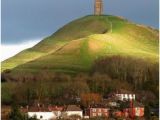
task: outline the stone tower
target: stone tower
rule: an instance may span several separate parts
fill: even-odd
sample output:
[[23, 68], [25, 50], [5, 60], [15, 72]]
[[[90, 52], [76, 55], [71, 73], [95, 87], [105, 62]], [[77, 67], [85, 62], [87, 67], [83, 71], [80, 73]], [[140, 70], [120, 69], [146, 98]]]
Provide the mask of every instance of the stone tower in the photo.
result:
[[97, 15], [102, 15], [103, 13], [103, 0], [95, 0], [94, 14]]

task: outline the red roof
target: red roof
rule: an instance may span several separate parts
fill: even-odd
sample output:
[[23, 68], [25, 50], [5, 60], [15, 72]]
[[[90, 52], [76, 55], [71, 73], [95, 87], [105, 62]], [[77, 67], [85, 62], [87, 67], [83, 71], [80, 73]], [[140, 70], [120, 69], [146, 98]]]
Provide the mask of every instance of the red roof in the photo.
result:
[[79, 106], [75, 105], [68, 105], [66, 109], [66, 111], [82, 111], [82, 110]]
[[25, 113], [28, 112], [46, 112], [57, 111], [61, 111], [65, 108], [61, 106], [60, 107], [54, 106], [43, 107], [39, 107], [31, 106], [32, 107], [27, 107], [29, 108], [25, 107], [20, 109], [21, 111]]
[[48, 106], [48, 109], [51, 111], [62, 111], [64, 108], [65, 107], [59, 106]]

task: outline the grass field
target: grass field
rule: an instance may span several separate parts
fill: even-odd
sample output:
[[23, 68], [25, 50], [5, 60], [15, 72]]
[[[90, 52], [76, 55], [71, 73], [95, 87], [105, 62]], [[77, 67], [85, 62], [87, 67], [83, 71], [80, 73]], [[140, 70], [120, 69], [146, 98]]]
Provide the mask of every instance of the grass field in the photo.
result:
[[130, 56], [136, 58], [141, 58], [153, 63], [158, 62], [159, 52], [158, 54], [159, 44], [158, 30], [153, 29], [145, 26], [135, 24], [120, 17], [112, 16], [87, 16], [82, 18], [81, 18], [70, 23], [63, 27], [55, 33], [42, 41], [32, 48], [24, 51], [13, 57], [3, 62], [2, 63], [2, 70], [14, 68], [12, 73], [23, 72], [38, 72], [45, 69], [52, 71], [61, 72], [73, 73], [80, 72], [85, 72], [89, 71], [94, 61], [98, 58], [106, 56], [118, 55], [125, 56]]

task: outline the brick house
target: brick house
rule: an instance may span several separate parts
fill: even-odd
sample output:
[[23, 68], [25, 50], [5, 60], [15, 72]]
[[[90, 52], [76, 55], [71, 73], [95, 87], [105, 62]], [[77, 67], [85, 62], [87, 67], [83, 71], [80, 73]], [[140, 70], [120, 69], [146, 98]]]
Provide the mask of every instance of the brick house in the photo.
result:
[[112, 116], [117, 117], [122, 117], [123, 116], [123, 112], [119, 110], [116, 110], [112, 111]]
[[104, 100], [101, 102], [103, 105], [110, 107], [108, 108], [116, 108], [120, 106], [120, 105], [116, 99], [114, 98], [110, 98], [106, 99], [102, 99]]
[[97, 117], [109, 117], [109, 108], [103, 106], [97, 105], [93, 106], [91, 106], [87, 109], [86, 113], [90, 118]]
[[125, 117], [143, 117], [144, 115], [144, 106], [142, 104], [135, 101], [130, 103], [129, 103], [126, 108], [123, 109], [123, 114], [124, 112]]

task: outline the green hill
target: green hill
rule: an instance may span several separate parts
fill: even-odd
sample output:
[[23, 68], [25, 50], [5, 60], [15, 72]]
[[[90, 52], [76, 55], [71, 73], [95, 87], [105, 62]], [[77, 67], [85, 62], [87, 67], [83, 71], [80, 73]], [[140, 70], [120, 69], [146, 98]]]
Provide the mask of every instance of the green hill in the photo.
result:
[[159, 39], [158, 34], [159, 36], [158, 30], [148, 27], [141, 25], [136, 24], [129, 21], [120, 17], [112, 16], [108, 15], [106, 16], [87, 16], [76, 20], [66, 25], [60, 29], [55, 33], [47, 38], [43, 40], [32, 48], [25, 50], [13, 57], [3, 62], [2, 63], [2, 71], [8, 69], [13, 69], [12, 72], [13, 74], [18, 72], [25, 73], [34, 73], [39, 72], [43, 70], [47, 70], [53, 72], [61, 72], [70, 73], [85, 72], [89, 71], [94, 61], [100, 57], [117, 55], [124, 56], [128, 56], [136, 58], [140, 58], [152, 63], [157, 63], [159, 55], [158, 51], [159, 47]]

